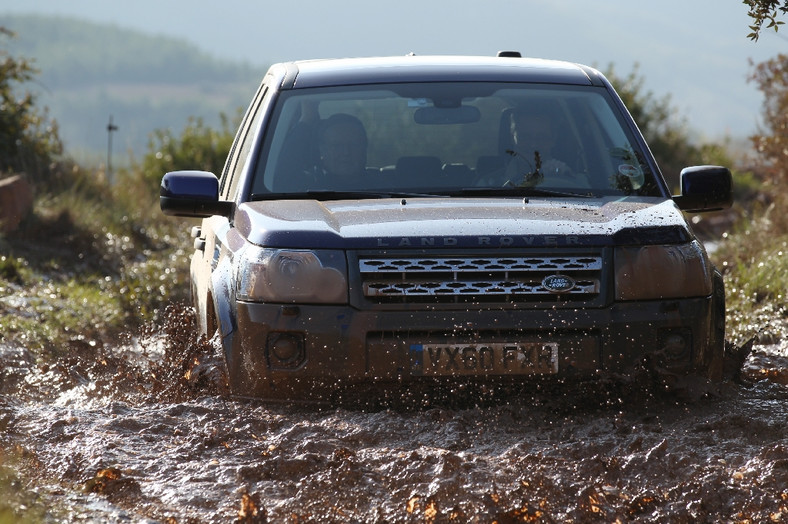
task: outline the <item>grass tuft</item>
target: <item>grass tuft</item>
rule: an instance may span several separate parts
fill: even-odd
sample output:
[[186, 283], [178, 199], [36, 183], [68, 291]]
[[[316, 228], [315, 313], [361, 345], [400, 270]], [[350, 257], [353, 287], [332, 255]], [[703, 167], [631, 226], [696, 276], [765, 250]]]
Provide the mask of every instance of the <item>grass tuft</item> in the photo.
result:
[[780, 198], [763, 209], [756, 209], [751, 215], [740, 220], [733, 232], [723, 235], [723, 240], [714, 254], [714, 258], [723, 271], [726, 284], [727, 330], [729, 340], [740, 343], [756, 335], [761, 343], [774, 343], [788, 336], [788, 309], [785, 304], [788, 291], [788, 219], [782, 211], [788, 202], [788, 198]]

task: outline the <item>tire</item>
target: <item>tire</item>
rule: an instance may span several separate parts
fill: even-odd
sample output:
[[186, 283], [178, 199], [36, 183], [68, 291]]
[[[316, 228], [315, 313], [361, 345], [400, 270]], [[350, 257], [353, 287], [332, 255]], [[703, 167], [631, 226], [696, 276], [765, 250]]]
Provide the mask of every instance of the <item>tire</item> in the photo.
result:
[[706, 374], [709, 379], [713, 381], [721, 381], [723, 378], [723, 373], [725, 350], [725, 337], [726, 313], [724, 283], [721, 273], [715, 268], [713, 276], [713, 288], [709, 339], [707, 347], [706, 370]]

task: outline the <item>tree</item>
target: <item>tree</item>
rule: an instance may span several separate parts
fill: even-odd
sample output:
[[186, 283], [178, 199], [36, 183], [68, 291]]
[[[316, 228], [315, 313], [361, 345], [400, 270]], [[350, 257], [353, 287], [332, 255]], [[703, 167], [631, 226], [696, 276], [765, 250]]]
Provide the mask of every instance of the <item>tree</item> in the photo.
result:
[[777, 187], [783, 187], [788, 179], [788, 111], [788, 55], [781, 54], [756, 66], [750, 80], [756, 83], [764, 98], [762, 114], [763, 126], [756, 135], [751, 138], [760, 158], [760, 169], [766, 176], [766, 182]]
[[[48, 175], [50, 165], [56, 157], [62, 154], [62, 144], [59, 137], [57, 123], [47, 117], [46, 112], [37, 110], [35, 97], [29, 92], [20, 92], [22, 86], [33, 79], [37, 71], [28, 60], [11, 56], [5, 49], [0, 49], [0, 173], [24, 173], [34, 182], [42, 181]], [[0, 38], [13, 38], [14, 33], [0, 26]]]
[[753, 23], [749, 26], [751, 33], [747, 36], [752, 40], [757, 41], [760, 35], [761, 30], [766, 23], [766, 29], [774, 29], [776, 32], [784, 22], [777, 20], [778, 12], [783, 15], [788, 13], [788, 0], [743, 0], [743, 3], [749, 7], [748, 13]]

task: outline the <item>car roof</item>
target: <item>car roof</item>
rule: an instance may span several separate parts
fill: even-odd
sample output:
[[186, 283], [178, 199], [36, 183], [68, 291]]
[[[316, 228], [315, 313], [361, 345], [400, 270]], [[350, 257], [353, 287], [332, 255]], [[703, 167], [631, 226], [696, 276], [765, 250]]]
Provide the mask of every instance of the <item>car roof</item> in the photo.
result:
[[602, 86], [606, 83], [599, 72], [589, 67], [568, 62], [533, 58], [507, 57], [453, 56], [407, 56], [307, 60], [276, 64], [268, 72], [282, 78], [280, 86], [284, 89], [295, 89], [311, 87], [401, 82], [478, 81], [547, 83]]

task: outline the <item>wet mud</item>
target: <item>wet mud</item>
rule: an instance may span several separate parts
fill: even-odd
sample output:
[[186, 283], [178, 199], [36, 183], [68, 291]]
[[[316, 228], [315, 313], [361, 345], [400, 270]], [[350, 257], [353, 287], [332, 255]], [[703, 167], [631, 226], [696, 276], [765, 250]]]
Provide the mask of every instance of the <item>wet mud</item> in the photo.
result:
[[51, 521], [93, 522], [433, 522], [788, 522], [788, 345], [754, 346], [735, 378], [718, 387], [687, 388], [690, 393], [664, 392], [660, 385], [572, 390], [542, 390], [523, 393], [504, 402], [459, 405], [453, 402], [371, 409], [275, 405], [228, 398], [214, 343], [191, 338], [188, 310], [172, 307], [167, 324], [113, 345], [76, 341], [56, 364], [40, 364], [22, 347], [0, 347], [0, 445], [51, 504]]

